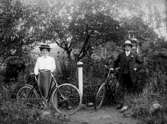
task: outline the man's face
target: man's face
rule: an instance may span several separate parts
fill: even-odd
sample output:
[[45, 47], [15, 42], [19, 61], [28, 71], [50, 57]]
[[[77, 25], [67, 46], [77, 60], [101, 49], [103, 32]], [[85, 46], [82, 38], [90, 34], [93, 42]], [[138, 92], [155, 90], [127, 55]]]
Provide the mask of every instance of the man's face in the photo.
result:
[[49, 53], [50, 52], [46, 49], [42, 49], [41, 52], [42, 56], [47, 56]]
[[132, 48], [131, 45], [127, 45], [129, 44], [125, 45], [125, 51], [131, 51]]
[[135, 43], [133, 43], [133, 45], [132, 49], [137, 49], [137, 44]]

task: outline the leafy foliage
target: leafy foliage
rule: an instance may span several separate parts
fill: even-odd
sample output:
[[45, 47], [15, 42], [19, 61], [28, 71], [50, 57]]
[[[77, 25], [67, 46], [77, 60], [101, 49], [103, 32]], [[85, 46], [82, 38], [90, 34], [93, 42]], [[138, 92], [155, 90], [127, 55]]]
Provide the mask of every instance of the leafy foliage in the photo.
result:
[[5, 1], [6, 0], [3, 0], [1, 6], [2, 4], [1, 8], [2, 10], [0, 22], [1, 30], [0, 36], [1, 42], [1, 49], [0, 53], [1, 57], [6, 57], [10, 55], [10, 50], [12, 49], [16, 49], [17, 55], [22, 56], [20, 55], [24, 54], [23, 51], [24, 53], [23, 49], [25, 49], [24, 47], [29, 44], [32, 43], [29, 39], [30, 38], [28, 34], [29, 33], [28, 30], [30, 28], [29, 23], [26, 18], [26, 14], [28, 14], [26, 8], [19, 2], [13, 2], [9, 0]]
[[[139, 88], [140, 92], [137, 97], [127, 98], [128, 102], [133, 105], [133, 111], [135, 117], [145, 118], [146, 116], [151, 118], [149, 111], [149, 107], [152, 101], [157, 100], [160, 102], [167, 101], [159, 97], [161, 96], [165, 96], [167, 87], [166, 88], [167, 54], [167, 44], [163, 39], [159, 39], [156, 33], [139, 17], [127, 18], [129, 19], [121, 18], [117, 19], [118, 14], [115, 7], [118, 3], [123, 6], [125, 5], [120, 3], [120, 1], [95, 0], [83, 1], [78, 1], [77, 4], [65, 4], [60, 1], [55, 4], [53, 8], [44, 8], [33, 6], [23, 6], [19, 1], [1, 0], [0, 11], [0, 39], [1, 43], [0, 50], [0, 57], [3, 59], [9, 60], [13, 63], [19, 64], [26, 60], [26, 64], [31, 59], [28, 53], [37, 43], [44, 42], [55, 42], [66, 51], [68, 58], [61, 60], [61, 65], [62, 71], [59, 76], [59, 80], [63, 82], [72, 82], [77, 85], [76, 72], [76, 61], [82, 60], [84, 63], [84, 84], [87, 85], [85, 92], [85, 94], [94, 95], [96, 91], [94, 89], [100, 85], [105, 78], [106, 71], [102, 66], [107, 63], [111, 65], [121, 48], [123, 41], [128, 38], [129, 32], [133, 32], [135, 36], [141, 43], [142, 55], [145, 59], [143, 72], [139, 73], [139, 82], [136, 83], [136, 88]], [[33, 121], [34, 117], [37, 113], [32, 110], [28, 110], [25, 108], [18, 108], [18, 106], [14, 104], [12, 108], [10, 103], [2, 103], [2, 110], [0, 110], [5, 119], [22, 120]], [[106, 48], [107, 54], [104, 58], [102, 54], [98, 59], [91, 57], [95, 54], [97, 54], [99, 48]], [[22, 57], [22, 59], [16, 59], [11, 57], [11, 50], [16, 50], [16, 56]], [[75, 49], [79, 49], [75, 57], [75, 61], [72, 61], [71, 54]], [[135, 4], [130, 9], [135, 10]], [[24, 109], [23, 114], [20, 110]], [[92, 100], [92, 97], [88, 98]], [[14, 116], [15, 112], [17, 116]], [[101, 54], [100, 50], [99, 54]]]

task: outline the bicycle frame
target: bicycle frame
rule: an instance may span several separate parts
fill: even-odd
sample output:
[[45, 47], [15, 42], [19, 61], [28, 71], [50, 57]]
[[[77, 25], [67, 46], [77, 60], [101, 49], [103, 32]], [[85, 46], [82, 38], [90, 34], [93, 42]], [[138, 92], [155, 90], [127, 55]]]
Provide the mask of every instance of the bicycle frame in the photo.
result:
[[[100, 86], [96, 94], [95, 107], [95, 109], [99, 109], [103, 103], [106, 93], [107, 89], [111, 87], [109, 85], [110, 77], [111, 75], [112, 77], [111, 78], [112, 84], [114, 84], [116, 77], [115, 75], [119, 69], [120, 68], [116, 69], [110, 68], [109, 67], [105, 65], [105, 67], [108, 71], [108, 73], [104, 81]], [[99, 101], [99, 100], [96, 99], [100, 98], [100, 101], [100, 102], [96, 102]]]
[[109, 79], [111, 72], [111, 70], [109, 70], [106, 78], [104, 82], [107, 83]]
[[106, 68], [108, 69], [108, 73], [107, 76], [104, 81], [105, 84], [109, 84], [108, 83], [110, 79], [110, 75], [111, 76], [111, 80], [113, 80], [115, 77], [116, 72], [117, 74], [117, 70], [110, 70], [107, 66]]
[[[49, 102], [53, 91], [54, 91], [54, 89], [58, 87], [58, 84], [52, 73], [50, 71], [51, 77], [51, 82], [49, 87], [48, 94], [46, 98], [43, 97], [40, 89], [39, 88], [38, 84], [38, 80], [36, 76], [35, 77], [35, 78], [37, 85], [37, 89], [38, 87], [40, 97], [42, 97], [42, 98], [47, 100], [47, 102]], [[36, 88], [35, 87], [34, 85], [32, 90]], [[54, 84], [53, 85], [53, 83], [54, 83]]]
[[[49, 87], [47, 99], [50, 100], [52, 93], [54, 90], [55, 89], [58, 87], [58, 84], [52, 73], [51, 74], [51, 82]], [[51, 84], [54, 83], [53, 85]]]
[[[17, 94], [17, 100], [19, 101], [23, 99], [24, 100], [31, 100], [23, 103], [28, 103], [31, 105], [36, 105], [39, 107], [43, 107], [47, 106], [48, 103], [51, 103], [56, 110], [58, 112], [62, 113], [66, 113], [71, 114], [77, 111], [80, 107], [82, 100], [79, 89], [76, 86], [69, 83], [64, 83], [59, 85], [56, 80], [54, 76], [51, 72], [39, 76], [40, 80], [36, 77], [35, 77], [33, 73], [33, 79], [35, 79], [35, 83], [31, 84], [28, 83], [24, 85], [24, 86], [20, 88]], [[43, 81], [50, 82], [50, 85], [46, 87], [48, 87], [47, 93], [48, 92], [45, 97], [43, 96], [39, 86], [41, 86], [37, 84], [41, 83], [38, 81]], [[50, 76], [48, 79], [47, 76]], [[41, 82], [44, 83], [46, 83], [45, 82]], [[37, 103], [36, 101], [37, 99]], [[39, 101], [40, 99], [40, 103]]]

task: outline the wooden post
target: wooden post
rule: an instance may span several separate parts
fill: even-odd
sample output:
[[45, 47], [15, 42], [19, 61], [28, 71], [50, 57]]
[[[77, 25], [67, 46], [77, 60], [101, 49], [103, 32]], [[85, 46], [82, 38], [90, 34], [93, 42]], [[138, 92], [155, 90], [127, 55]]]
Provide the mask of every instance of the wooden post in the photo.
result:
[[81, 94], [81, 98], [83, 95], [83, 62], [79, 62], [77, 63], [78, 71], [78, 86]]

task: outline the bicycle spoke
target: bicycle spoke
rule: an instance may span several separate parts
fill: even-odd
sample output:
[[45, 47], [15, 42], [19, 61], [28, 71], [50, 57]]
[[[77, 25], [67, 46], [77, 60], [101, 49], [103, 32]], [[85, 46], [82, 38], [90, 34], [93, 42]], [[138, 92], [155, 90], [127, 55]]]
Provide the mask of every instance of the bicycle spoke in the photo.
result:
[[78, 89], [74, 87], [75, 86], [68, 84], [70, 85], [65, 84], [67, 85], [62, 85], [58, 87], [56, 91], [55, 90], [54, 94], [52, 98], [52, 101], [55, 107], [58, 112], [70, 114], [77, 110], [81, 103], [81, 100], [80, 95]]
[[30, 107], [31, 105], [31, 107], [35, 105], [36, 107], [37, 103], [38, 98], [39, 100], [38, 95], [35, 89], [31, 89], [34, 87], [30, 85], [26, 85], [21, 88], [19, 90], [16, 97], [18, 102], [22, 104], [24, 104]]
[[106, 89], [105, 88], [105, 84], [103, 83], [100, 87], [96, 95], [96, 102], [95, 100], [96, 104], [94, 105], [96, 105], [96, 109], [99, 109], [102, 105], [104, 100]]

